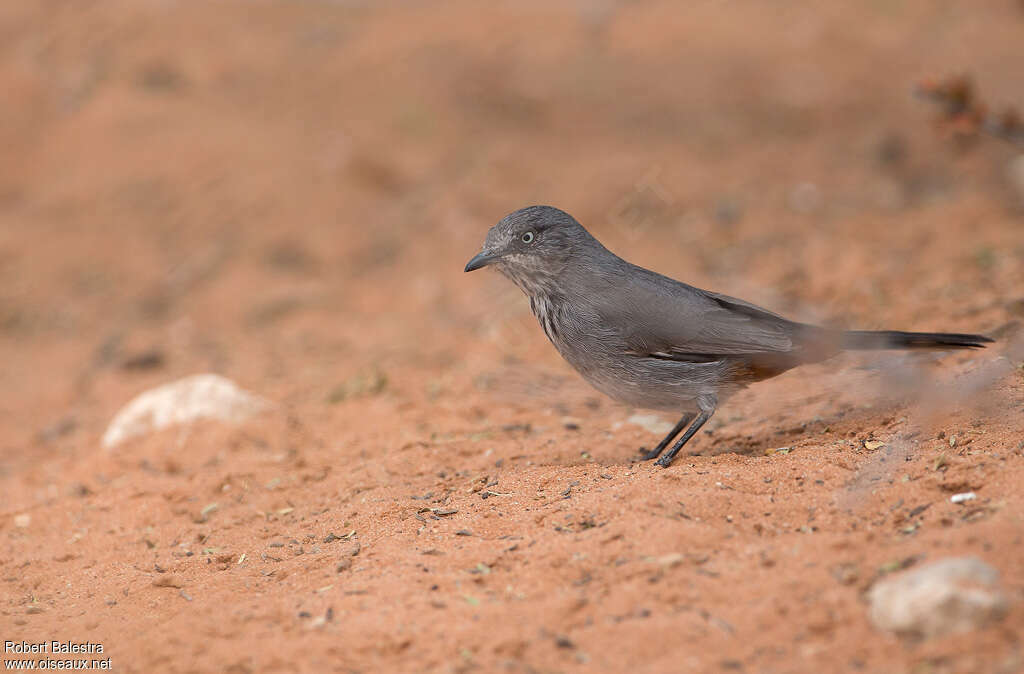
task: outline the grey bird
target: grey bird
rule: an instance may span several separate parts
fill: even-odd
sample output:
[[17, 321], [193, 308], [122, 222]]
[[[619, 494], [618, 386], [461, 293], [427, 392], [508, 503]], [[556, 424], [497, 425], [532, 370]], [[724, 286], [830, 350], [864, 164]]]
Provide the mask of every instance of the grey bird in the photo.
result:
[[[983, 335], [889, 331], [840, 331], [792, 321], [743, 300], [696, 288], [630, 263], [609, 251], [569, 214], [551, 206], [532, 206], [510, 213], [488, 231], [482, 250], [465, 265], [466, 273], [492, 265], [523, 290], [545, 334], [560, 353], [592, 386], [614, 399], [635, 407], [678, 412], [683, 416], [669, 434], [643, 457], [666, 467], [725, 399], [752, 383], [772, 377], [799, 365], [825, 360], [844, 350], [904, 349], [955, 349], [981, 347], [993, 340]], [[682, 432], [668, 452], [662, 452]]]

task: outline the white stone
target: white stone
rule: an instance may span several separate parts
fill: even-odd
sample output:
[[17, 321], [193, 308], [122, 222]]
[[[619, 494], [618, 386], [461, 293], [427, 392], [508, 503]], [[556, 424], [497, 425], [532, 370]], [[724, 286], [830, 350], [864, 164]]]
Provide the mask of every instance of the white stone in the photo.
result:
[[903, 635], [928, 638], [953, 633], [970, 631], [1002, 617], [1006, 611], [1008, 602], [1005, 592], [1000, 588], [998, 571], [977, 558], [947, 558], [922, 567], [887, 577], [875, 583], [868, 594], [870, 619], [877, 628]]
[[198, 374], [181, 379], [144, 392], [136, 397], [118, 412], [108, 427], [102, 439], [103, 446], [109, 449], [129, 438], [160, 430], [169, 426], [188, 423], [201, 419], [211, 419], [238, 423], [272, 406], [269, 401], [242, 390], [231, 381], [216, 374]]

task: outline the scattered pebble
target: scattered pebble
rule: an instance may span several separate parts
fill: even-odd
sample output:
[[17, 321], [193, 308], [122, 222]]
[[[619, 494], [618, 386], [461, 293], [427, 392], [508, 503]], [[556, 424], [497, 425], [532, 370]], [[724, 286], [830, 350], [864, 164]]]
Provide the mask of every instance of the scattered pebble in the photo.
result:
[[669, 568], [673, 568], [678, 566], [685, 562], [686, 558], [682, 553], [671, 553], [656, 558], [655, 561], [661, 566]]
[[970, 631], [1002, 617], [1006, 612], [1008, 601], [1006, 594], [999, 586], [999, 574], [994, 568], [976, 558], [947, 558], [916, 569], [899, 573], [876, 582], [868, 594], [870, 619], [878, 629], [895, 632], [902, 635], [929, 638], [952, 633]]
[[207, 522], [211, 514], [215, 512], [219, 507], [219, 503], [210, 503], [202, 509], [197, 517], [193, 518], [195, 523], [203, 523]]
[[218, 375], [210, 374], [200, 374], [187, 377], [144, 392], [133, 399], [117, 413], [104, 434], [102, 441], [103, 446], [109, 449], [130, 438], [160, 430], [173, 425], [187, 423], [200, 419], [213, 419], [236, 423], [270, 407], [270, 402], [242, 390], [231, 381]]

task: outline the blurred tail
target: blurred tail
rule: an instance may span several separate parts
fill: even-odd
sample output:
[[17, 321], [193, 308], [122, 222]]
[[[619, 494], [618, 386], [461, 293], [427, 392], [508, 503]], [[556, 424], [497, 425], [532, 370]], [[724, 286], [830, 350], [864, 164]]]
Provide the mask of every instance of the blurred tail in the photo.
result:
[[951, 333], [928, 333], [893, 331], [848, 331], [841, 334], [841, 348], [849, 350], [921, 349], [948, 349], [983, 348], [986, 343], [991, 343], [995, 340], [982, 335]]

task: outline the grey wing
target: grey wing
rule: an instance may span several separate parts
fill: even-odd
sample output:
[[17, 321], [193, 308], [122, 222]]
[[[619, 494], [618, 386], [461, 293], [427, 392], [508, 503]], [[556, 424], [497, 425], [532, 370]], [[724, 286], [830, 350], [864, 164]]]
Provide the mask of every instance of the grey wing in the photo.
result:
[[601, 295], [599, 311], [606, 326], [618, 333], [630, 353], [674, 360], [711, 360], [722, 357], [761, 354], [786, 354], [798, 350], [803, 337], [813, 327], [791, 321], [747, 302], [689, 286], [641, 268], [635, 268], [639, 273], [628, 274], [629, 282]]

